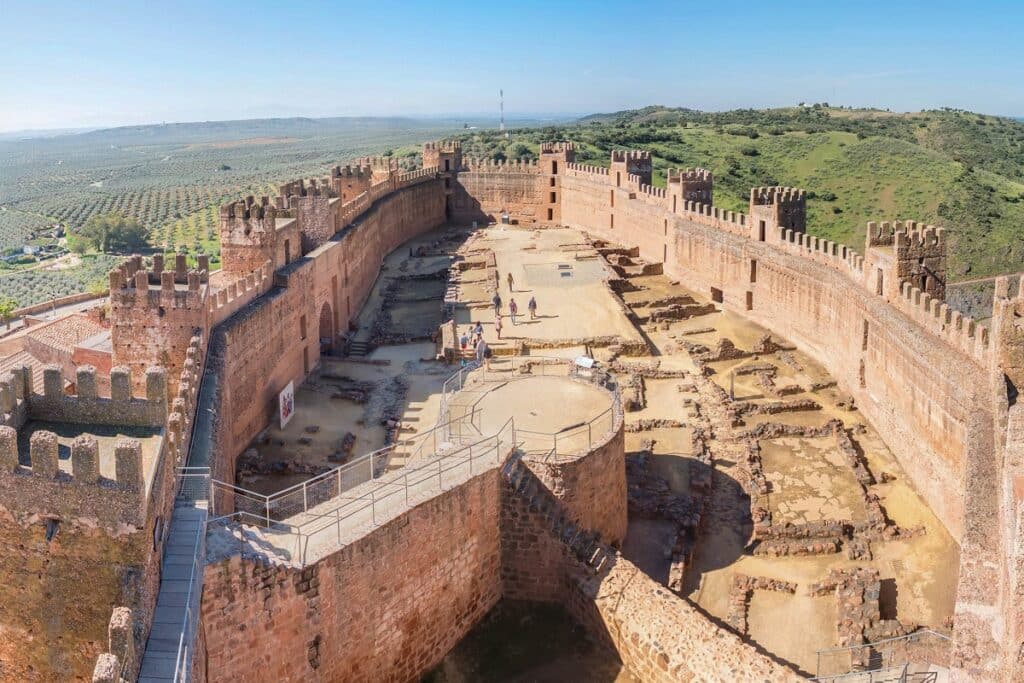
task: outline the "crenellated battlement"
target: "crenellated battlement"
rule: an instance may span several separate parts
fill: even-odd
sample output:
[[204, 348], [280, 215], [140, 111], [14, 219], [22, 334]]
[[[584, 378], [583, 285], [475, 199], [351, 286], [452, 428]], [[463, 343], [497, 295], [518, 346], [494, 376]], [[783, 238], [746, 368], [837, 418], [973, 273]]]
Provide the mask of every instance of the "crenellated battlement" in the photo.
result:
[[487, 158], [464, 157], [462, 170], [470, 172], [498, 172], [535, 173], [539, 171], [539, 164], [537, 160], [522, 159], [499, 161]]
[[609, 176], [609, 169], [605, 167], [601, 167], [574, 162], [569, 162], [566, 167], [568, 172], [572, 174]]
[[347, 178], [368, 176], [372, 175], [372, 167], [368, 164], [361, 164], [356, 162], [342, 166], [336, 166], [331, 169], [331, 178]]
[[615, 163], [640, 162], [645, 163], [651, 163], [653, 159], [651, 152], [644, 150], [612, 150], [611, 155], [611, 161]]
[[109, 296], [115, 317], [117, 309], [132, 307], [158, 307], [180, 309], [197, 309], [204, 305], [207, 292], [206, 284], [209, 278], [209, 257], [204, 254], [197, 258], [199, 269], [187, 269], [187, 255], [175, 254], [175, 270], [166, 270], [164, 254], [155, 254], [150, 269], [144, 268], [142, 257], [137, 255], [130, 258], [108, 273]]
[[760, 187], [751, 189], [750, 200], [752, 205], [760, 205], [758, 206], [792, 203], [804, 203], [806, 200], [806, 191], [798, 188], [774, 186], [775, 187]]
[[268, 259], [264, 265], [252, 272], [241, 276], [219, 289], [211, 293], [208, 300], [210, 326], [213, 326], [226, 319], [259, 296], [268, 291], [273, 281], [273, 263]]
[[309, 179], [299, 179], [279, 185], [279, 194], [275, 201], [275, 205], [277, 209], [287, 208], [291, 199], [295, 198], [316, 197], [324, 196], [329, 198], [338, 196], [337, 192], [331, 184], [331, 178], [311, 178]]
[[698, 168], [687, 168], [683, 169], [671, 168], [667, 170], [667, 183], [677, 183], [683, 181], [713, 182], [713, 175], [711, 171], [707, 169], [696, 167]]
[[555, 154], [572, 153], [576, 151], [575, 143], [567, 141], [557, 141], [553, 142], [542, 142], [540, 145], [540, 154]]
[[451, 153], [461, 152], [461, 142], [456, 140], [442, 140], [438, 141], [425, 142], [423, 146], [424, 151]]

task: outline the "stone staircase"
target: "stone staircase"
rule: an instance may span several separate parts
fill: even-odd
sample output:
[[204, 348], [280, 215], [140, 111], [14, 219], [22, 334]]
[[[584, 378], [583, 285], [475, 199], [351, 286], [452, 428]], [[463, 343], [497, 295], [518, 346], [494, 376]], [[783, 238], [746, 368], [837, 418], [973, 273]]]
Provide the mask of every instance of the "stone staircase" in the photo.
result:
[[368, 342], [360, 340], [352, 340], [348, 346], [348, 355], [355, 357], [364, 357], [368, 355], [371, 349]]
[[575, 524], [571, 519], [561, 502], [552, 494], [522, 460], [523, 453], [518, 451], [511, 455], [501, 469], [501, 476], [510, 487], [514, 495], [521, 499], [531, 511], [539, 514], [552, 531], [566, 546], [571, 553], [593, 573], [598, 573], [612, 562], [617, 554], [615, 550], [601, 542], [598, 534]]

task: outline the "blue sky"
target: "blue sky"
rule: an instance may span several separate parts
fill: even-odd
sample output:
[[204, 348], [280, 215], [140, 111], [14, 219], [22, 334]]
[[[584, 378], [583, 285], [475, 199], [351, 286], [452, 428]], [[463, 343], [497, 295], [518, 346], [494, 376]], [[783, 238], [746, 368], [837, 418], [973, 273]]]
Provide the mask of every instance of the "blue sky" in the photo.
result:
[[0, 46], [0, 131], [33, 128], [74, 127], [275, 116], [426, 115], [496, 111], [498, 89], [504, 87], [507, 113], [588, 113], [660, 104], [711, 110], [789, 105], [802, 101], [910, 110], [946, 106], [1024, 117], [1024, 2], [715, 2], [598, 2], [387, 2], [217, 2], [39, 2], [0, 0], [0, 16], [5, 26]]

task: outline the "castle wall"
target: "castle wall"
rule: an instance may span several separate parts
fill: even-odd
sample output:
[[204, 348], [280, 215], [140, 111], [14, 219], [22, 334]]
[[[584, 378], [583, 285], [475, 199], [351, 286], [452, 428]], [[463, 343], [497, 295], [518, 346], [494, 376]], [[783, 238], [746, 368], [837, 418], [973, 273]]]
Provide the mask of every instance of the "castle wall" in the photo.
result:
[[234, 459], [276, 414], [278, 393], [291, 381], [299, 383], [320, 358], [319, 321], [322, 306], [329, 306], [336, 336], [346, 330], [371, 290], [384, 257], [404, 242], [445, 222], [444, 199], [439, 180], [429, 179], [386, 195], [324, 244], [274, 274], [274, 287], [229, 318], [223, 326], [225, 349], [223, 355], [220, 416], [221, 430], [228, 430], [217, 439], [225, 455], [217, 464], [220, 478], [233, 482]]
[[[865, 288], [840, 257], [829, 265], [784, 246], [745, 238], [745, 219], [685, 211], [673, 215], [666, 200], [633, 187], [612, 189], [603, 174], [577, 172], [563, 178], [563, 223], [582, 228], [601, 238], [638, 247], [643, 258], [665, 263], [666, 272], [689, 288], [721, 300], [723, 304], [797, 344], [831, 372], [889, 444], [925, 499], [959, 542], [964, 530], [964, 502], [962, 494], [968, 461], [992, 450], [991, 416], [985, 409], [989, 398], [977, 378], [982, 369], [969, 357], [957, 352]], [[615, 207], [611, 206], [610, 192], [615, 192]]]
[[625, 539], [627, 524], [627, 490], [624, 453], [624, 434], [620, 418], [617, 429], [608, 441], [583, 457], [572, 459], [558, 459], [548, 462], [526, 459], [531, 469], [552, 493], [559, 498], [578, 524], [599, 533], [603, 542], [617, 546]]
[[[512, 220], [525, 224], [558, 220], [559, 193], [558, 180], [552, 186], [551, 181], [555, 176], [542, 172], [537, 163], [500, 163], [485, 161], [474, 161], [455, 178], [452, 194], [452, 219], [460, 223], [479, 222], [500, 222], [503, 212], [507, 212]], [[551, 201], [551, 193], [555, 193], [555, 202]], [[548, 218], [548, 209], [552, 209], [552, 217]]]
[[497, 469], [492, 469], [459, 486], [429, 500], [303, 571], [251, 563], [237, 557], [205, 568], [202, 610], [209, 680], [340, 681], [415, 681], [438, 662], [496, 603], [501, 593], [499, 535], [500, 478]]

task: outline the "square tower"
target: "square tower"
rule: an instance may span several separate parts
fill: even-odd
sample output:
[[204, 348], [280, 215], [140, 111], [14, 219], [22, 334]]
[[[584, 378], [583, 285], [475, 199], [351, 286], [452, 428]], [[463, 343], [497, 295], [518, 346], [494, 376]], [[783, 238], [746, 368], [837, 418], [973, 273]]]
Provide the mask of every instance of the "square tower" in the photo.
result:
[[691, 201], [706, 205], [713, 205], [713, 175], [709, 170], [701, 168], [689, 168], [685, 169], [669, 169], [667, 176], [667, 193], [670, 198], [673, 214], [685, 206], [685, 202]]
[[561, 201], [562, 197], [561, 178], [567, 164], [575, 161], [575, 145], [570, 142], [547, 142], [540, 145], [539, 155], [540, 191], [540, 195], [544, 200], [544, 207], [540, 209], [539, 218], [548, 222], [557, 223], [561, 221]]
[[781, 229], [788, 229], [801, 233], [806, 232], [806, 193], [802, 189], [786, 187], [760, 187], [751, 189], [749, 208], [751, 240], [779, 242]]
[[277, 237], [276, 233], [277, 209], [265, 195], [258, 200], [250, 195], [245, 200], [223, 205], [220, 210], [220, 231], [222, 255], [222, 268], [225, 274], [245, 275], [253, 272], [262, 267], [268, 260], [276, 264]]
[[621, 187], [630, 183], [630, 176], [636, 176], [636, 183], [650, 185], [652, 181], [653, 165], [652, 155], [649, 151], [637, 150], [613, 150], [611, 154], [610, 175], [616, 187]]

